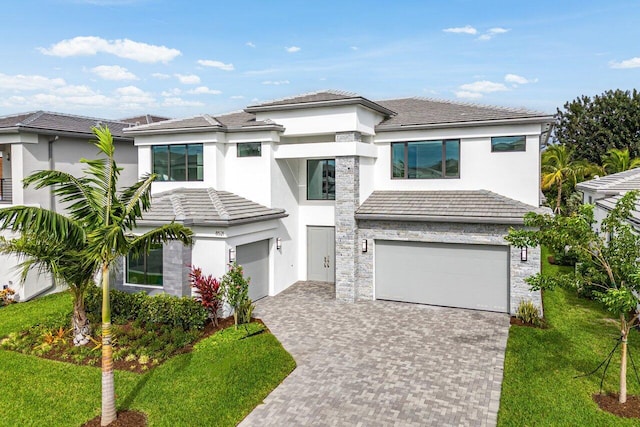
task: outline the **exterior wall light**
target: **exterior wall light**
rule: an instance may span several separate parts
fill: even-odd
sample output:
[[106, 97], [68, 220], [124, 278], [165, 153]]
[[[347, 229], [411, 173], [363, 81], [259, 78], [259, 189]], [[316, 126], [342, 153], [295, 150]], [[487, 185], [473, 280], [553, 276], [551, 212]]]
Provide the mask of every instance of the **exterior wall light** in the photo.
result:
[[282, 239], [278, 237], [277, 239], [276, 237], [276, 248], [277, 250], [281, 250], [282, 248]]
[[365, 239], [363, 239], [362, 244], [362, 252], [365, 253], [368, 251], [368, 247], [367, 240]]
[[520, 257], [521, 255], [521, 261], [523, 261], [523, 262], [528, 260], [528, 254], [527, 247], [522, 247]]
[[230, 248], [229, 251], [229, 263], [234, 263], [236, 260], [236, 252], [235, 248]]

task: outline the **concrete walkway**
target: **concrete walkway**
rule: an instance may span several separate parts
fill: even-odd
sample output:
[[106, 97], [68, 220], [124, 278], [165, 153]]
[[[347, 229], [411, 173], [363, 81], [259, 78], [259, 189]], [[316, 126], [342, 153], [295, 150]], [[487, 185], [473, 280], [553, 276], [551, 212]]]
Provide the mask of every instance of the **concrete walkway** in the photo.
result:
[[508, 315], [502, 314], [381, 301], [368, 301], [351, 304], [335, 301], [333, 285], [301, 281], [275, 297], [268, 297], [258, 302], [255, 315], [263, 320], [297, 362], [297, 368], [239, 425], [244, 426], [390, 426], [492, 426], [496, 424], [509, 322]]

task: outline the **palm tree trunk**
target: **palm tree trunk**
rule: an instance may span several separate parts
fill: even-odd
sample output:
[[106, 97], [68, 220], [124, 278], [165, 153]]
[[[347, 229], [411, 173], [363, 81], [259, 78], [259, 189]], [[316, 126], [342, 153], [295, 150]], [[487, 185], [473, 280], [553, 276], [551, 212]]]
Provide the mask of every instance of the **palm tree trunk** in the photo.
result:
[[114, 377], [113, 366], [111, 336], [111, 316], [109, 286], [109, 267], [107, 263], [102, 264], [102, 289], [103, 293], [102, 310], [102, 405], [101, 426], [107, 426], [117, 418], [115, 399]]
[[[76, 290], [74, 294], [73, 330], [73, 342], [75, 346], [80, 346], [85, 345], [90, 342], [91, 328], [90, 323], [87, 318], [84, 301], [84, 293], [80, 290]], [[84, 289], [83, 287], [78, 289]]]

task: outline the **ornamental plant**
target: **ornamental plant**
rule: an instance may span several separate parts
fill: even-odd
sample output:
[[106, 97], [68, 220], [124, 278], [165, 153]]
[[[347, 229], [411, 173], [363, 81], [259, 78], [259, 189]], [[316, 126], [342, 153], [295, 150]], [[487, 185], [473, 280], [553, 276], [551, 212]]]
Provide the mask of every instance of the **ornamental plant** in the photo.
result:
[[236, 330], [239, 323], [248, 323], [246, 317], [242, 312], [244, 307], [251, 304], [248, 295], [248, 289], [250, 278], [245, 279], [243, 275], [243, 267], [234, 263], [230, 263], [230, 269], [222, 278], [222, 282], [221, 283], [225, 300], [233, 309], [234, 322]]
[[211, 275], [204, 276], [201, 269], [191, 265], [191, 270], [189, 274], [191, 287], [195, 289], [197, 294], [195, 299], [201, 303], [204, 308], [208, 311], [213, 324], [216, 326], [218, 325], [218, 314], [222, 305], [221, 294], [221, 284], [219, 280]]

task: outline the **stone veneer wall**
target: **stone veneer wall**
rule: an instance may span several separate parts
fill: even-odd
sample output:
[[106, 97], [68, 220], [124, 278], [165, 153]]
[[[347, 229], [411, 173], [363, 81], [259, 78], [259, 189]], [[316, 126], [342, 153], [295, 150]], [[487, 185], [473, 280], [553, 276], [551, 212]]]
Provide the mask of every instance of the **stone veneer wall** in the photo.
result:
[[[358, 224], [359, 239], [368, 239], [368, 252], [357, 251], [357, 276], [354, 285], [355, 299], [373, 300], [374, 282], [374, 265], [375, 239], [384, 240], [434, 242], [445, 243], [508, 245], [504, 238], [510, 226], [495, 224], [473, 224], [451, 223], [384, 221], [360, 220]], [[520, 248], [510, 247], [510, 288], [509, 293], [511, 314], [516, 312], [520, 300], [531, 300], [542, 310], [540, 292], [531, 291], [524, 281], [525, 278], [540, 271], [541, 261], [539, 248], [528, 248], [528, 261], [524, 262], [520, 260]]]

